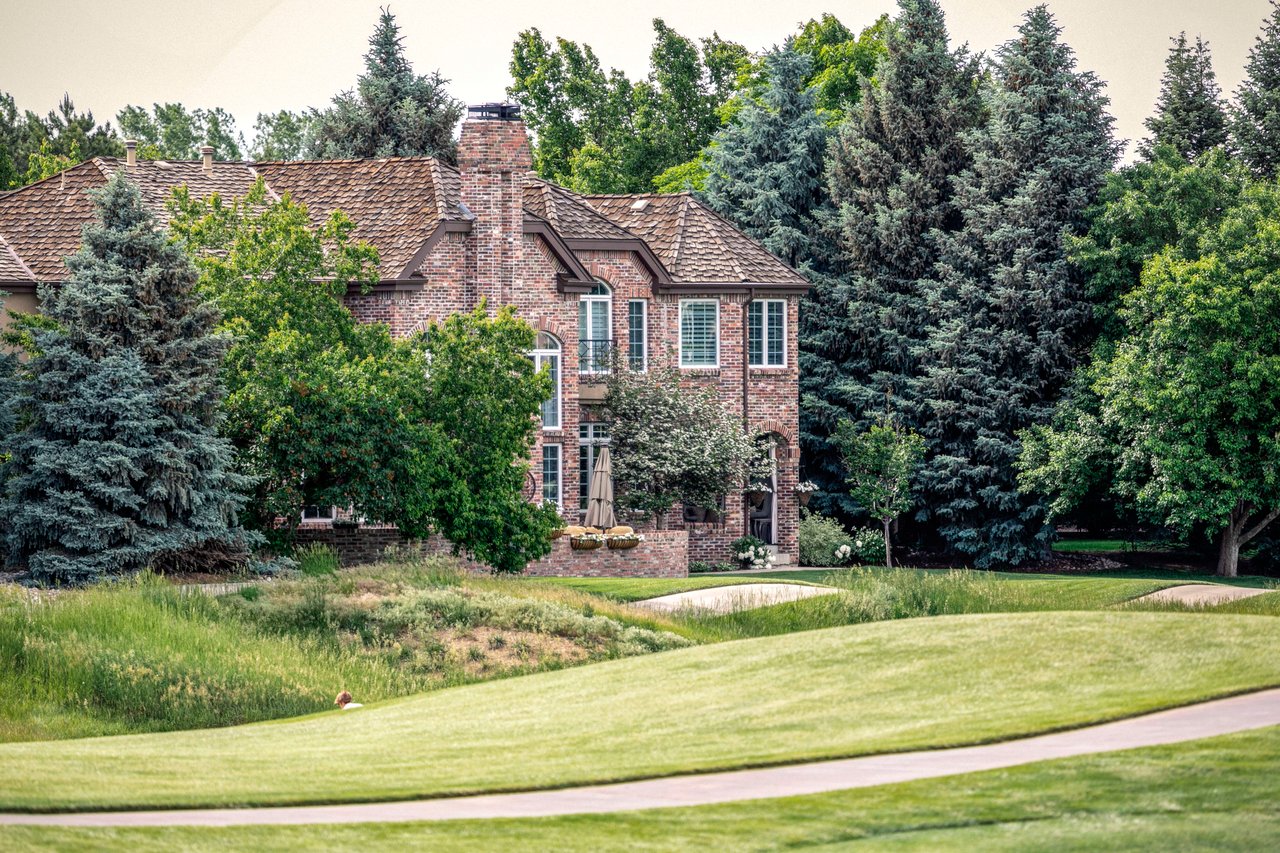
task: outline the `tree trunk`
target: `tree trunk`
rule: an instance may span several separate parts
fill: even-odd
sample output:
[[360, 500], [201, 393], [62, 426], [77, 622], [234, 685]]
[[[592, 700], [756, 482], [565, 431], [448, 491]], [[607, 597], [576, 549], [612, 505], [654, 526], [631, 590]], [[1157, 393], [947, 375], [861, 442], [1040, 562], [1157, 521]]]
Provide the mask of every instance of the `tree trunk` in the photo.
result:
[[885, 565], [887, 569], [893, 569], [891, 550], [891, 540], [890, 529], [891, 521], [887, 519], [882, 520], [885, 549]]
[[1219, 554], [1216, 574], [1221, 577], [1233, 578], [1237, 576], [1240, 542], [1239, 532], [1234, 523], [1228, 523], [1221, 533], [1219, 540]]

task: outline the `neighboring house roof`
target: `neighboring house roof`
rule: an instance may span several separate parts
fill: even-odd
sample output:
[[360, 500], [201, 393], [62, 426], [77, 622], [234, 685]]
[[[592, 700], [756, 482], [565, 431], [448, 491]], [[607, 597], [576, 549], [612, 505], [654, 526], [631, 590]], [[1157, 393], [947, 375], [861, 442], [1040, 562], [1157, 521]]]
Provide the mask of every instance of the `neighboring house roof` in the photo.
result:
[[[381, 257], [380, 277], [389, 283], [410, 280], [445, 231], [470, 231], [472, 216], [460, 202], [461, 179], [457, 170], [432, 158], [385, 158], [356, 160], [279, 161], [249, 163], [216, 161], [208, 173], [201, 162], [139, 161], [128, 173], [162, 224], [168, 224], [166, 203], [174, 187], [186, 184], [197, 198], [216, 192], [226, 197], [243, 196], [260, 176], [273, 198], [287, 194], [307, 206], [314, 224], [320, 224], [335, 209], [342, 209], [356, 224], [353, 236], [375, 245]], [[590, 277], [573, 252], [591, 249], [634, 251], [660, 287], [700, 284], [730, 286], [746, 284], [807, 287], [805, 279], [690, 195], [583, 196], [535, 177], [525, 185], [526, 231], [541, 235], [563, 269], [561, 285], [571, 290]], [[31, 283], [66, 279], [65, 257], [79, 248], [82, 226], [92, 218], [92, 203], [85, 191], [102, 185], [125, 161], [102, 156], [80, 164], [56, 176], [0, 196], [0, 282]]]
[[809, 287], [806, 279], [763, 247], [688, 193], [674, 194], [591, 195], [584, 197], [593, 207], [646, 242], [661, 260], [676, 283], [729, 284], [758, 284]]

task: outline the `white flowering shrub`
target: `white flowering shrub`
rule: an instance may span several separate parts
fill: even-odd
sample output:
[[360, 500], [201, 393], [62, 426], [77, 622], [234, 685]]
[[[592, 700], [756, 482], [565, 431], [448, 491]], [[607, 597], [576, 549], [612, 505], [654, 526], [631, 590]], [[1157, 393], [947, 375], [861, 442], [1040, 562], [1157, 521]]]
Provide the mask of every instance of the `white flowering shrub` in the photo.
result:
[[850, 535], [851, 553], [854, 562], [871, 565], [875, 564], [882, 565], [885, 561], [885, 544], [883, 534], [880, 530], [869, 528], [854, 529]]
[[767, 569], [774, 563], [774, 556], [769, 547], [756, 537], [748, 536], [736, 540], [731, 546], [731, 552], [744, 569]]
[[839, 522], [813, 511], [802, 509], [799, 523], [798, 538], [800, 565], [812, 567], [832, 567], [848, 565], [852, 561], [853, 553], [853, 540]]

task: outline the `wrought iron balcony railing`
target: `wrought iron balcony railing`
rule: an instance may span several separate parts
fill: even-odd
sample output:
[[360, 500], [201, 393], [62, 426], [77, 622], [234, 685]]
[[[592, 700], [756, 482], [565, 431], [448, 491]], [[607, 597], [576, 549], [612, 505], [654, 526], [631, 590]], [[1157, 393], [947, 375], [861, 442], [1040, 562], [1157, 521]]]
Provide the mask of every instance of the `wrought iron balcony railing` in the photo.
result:
[[615, 358], [616, 346], [615, 342], [611, 339], [589, 340], [580, 340], [578, 345], [579, 367], [579, 374], [608, 374], [612, 372]]

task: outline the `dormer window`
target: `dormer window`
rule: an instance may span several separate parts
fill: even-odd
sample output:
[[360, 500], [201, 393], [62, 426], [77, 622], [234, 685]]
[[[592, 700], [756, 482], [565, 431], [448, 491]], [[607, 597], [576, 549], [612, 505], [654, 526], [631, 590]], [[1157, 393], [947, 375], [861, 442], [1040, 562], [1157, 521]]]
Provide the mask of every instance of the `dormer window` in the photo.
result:
[[603, 281], [597, 280], [591, 291], [581, 297], [579, 312], [579, 372], [585, 374], [608, 373], [611, 367], [612, 347], [612, 291]]

